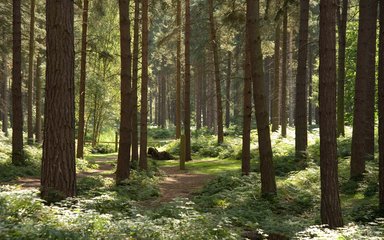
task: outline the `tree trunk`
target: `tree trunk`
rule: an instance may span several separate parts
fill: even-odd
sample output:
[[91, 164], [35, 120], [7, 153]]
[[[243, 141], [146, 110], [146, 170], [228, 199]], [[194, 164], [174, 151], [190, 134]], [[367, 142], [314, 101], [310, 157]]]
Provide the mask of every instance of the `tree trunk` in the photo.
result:
[[140, 0], [134, 0], [135, 5], [134, 22], [134, 28], [133, 51], [133, 60], [132, 83], [132, 102], [133, 106], [132, 123], [132, 161], [138, 161], [139, 157], [138, 136], [138, 73], [139, 51], [139, 38], [140, 4]]
[[41, 73], [42, 57], [41, 53], [37, 53], [36, 73], [35, 77], [36, 93], [36, 104], [35, 102], [36, 108], [36, 118], [35, 129], [36, 141], [37, 143], [41, 143], [42, 139], [42, 108], [41, 110], [42, 104], [42, 97], [41, 90], [42, 92], [41, 79]]
[[242, 156], [242, 175], [249, 175], [250, 169], [250, 140], [252, 113], [252, 85], [251, 72], [250, 51], [250, 47], [248, 33], [249, 30], [247, 30], [245, 41], [246, 41], [245, 53], [244, 72], [244, 83], [243, 90], [244, 94], [243, 99], [243, 121]]
[[216, 28], [214, 20], [214, 11], [213, 0], [209, 0], [209, 17], [211, 37], [211, 45], [213, 53], [215, 76], [216, 98], [216, 108], [217, 106], [216, 113], [218, 141], [218, 145], [219, 144], [223, 143], [224, 140], [223, 125], [222, 100], [221, 97], [221, 86], [220, 71], [219, 64], [220, 66], [218, 52], [219, 51], [218, 46], [218, 41], [216, 37]]
[[4, 134], [4, 135], [8, 137], [8, 89], [8, 73], [7, 58], [4, 54], [2, 57], [2, 66], [0, 70], [1, 72], [1, 81], [2, 89], [1, 87], [2, 93], [1, 92], [2, 107], [2, 130]]
[[282, 80], [281, 87], [282, 91], [281, 102], [281, 114], [280, 112], [281, 118], [281, 135], [286, 138], [287, 132], [287, 67], [288, 69], [287, 63], [287, 59], [288, 49], [287, 45], [288, 41], [288, 8], [286, 7], [284, 11], [283, 26], [283, 34], [282, 61]]
[[22, 97], [22, 86], [21, 63], [21, 0], [13, 0], [13, 49], [12, 88], [12, 126], [13, 130], [12, 135], [12, 163], [15, 165], [24, 165], [25, 163], [24, 155], [23, 150], [23, 120]]
[[147, 99], [148, 91], [148, 35], [148, 0], [142, 0], [142, 72], [141, 95], [141, 102], [140, 123], [141, 125], [140, 130], [140, 157], [139, 166], [141, 170], [147, 170], [148, 166], [147, 163], [147, 113], [148, 109], [147, 105], [148, 105]]
[[379, 201], [380, 209], [384, 210], [384, 0], [380, 0], [380, 11], [379, 20], [380, 24], [379, 43], [379, 55], [378, 86], [379, 100], [378, 98], [379, 120]]
[[231, 51], [228, 51], [228, 57], [227, 68], [227, 72], [226, 91], [226, 115], [225, 124], [226, 128], [229, 128], [230, 124], [230, 108], [231, 86], [231, 76], [232, 68], [231, 70], [232, 60], [232, 55]]
[[130, 4], [130, 0], [119, 0], [120, 34], [121, 67], [121, 100], [120, 123], [120, 135], [118, 155], [116, 171], [116, 183], [119, 184], [123, 181], [129, 178], [130, 174], [131, 141], [132, 131], [132, 117], [133, 113], [132, 94], [131, 64], [131, 47], [130, 24], [130, 18], [129, 14]]
[[27, 123], [28, 145], [32, 145], [34, 141], [33, 130], [33, 72], [34, 62], [35, 40], [35, 36], [34, 38], [35, 32], [35, 0], [31, 0], [30, 11], [30, 28], [29, 49], [29, 56], [28, 77], [28, 95], [27, 102], [28, 108]]
[[176, 139], [179, 139], [181, 135], [181, 33], [182, 29], [181, 22], [181, 0], [177, 0], [177, 14], [176, 19], [177, 29], [177, 56], [176, 83]]
[[260, 31], [259, 10], [259, 0], [247, 0], [247, 13], [248, 35], [250, 47], [251, 75], [251, 78], [253, 82], [253, 95], [257, 125], [259, 145], [260, 164], [261, 182], [261, 192], [264, 197], [271, 194], [276, 194], [276, 189], [275, 172], [273, 164], [269, 124], [268, 117], [268, 113], [266, 101], [266, 94], [264, 91], [263, 68]]
[[185, 75], [184, 98], [184, 106], [185, 110], [184, 115], [184, 123], [185, 145], [185, 160], [188, 161], [192, 160], [191, 155], [191, 142], [190, 119], [190, 80], [191, 76], [190, 67], [190, 34], [191, 30], [190, 13], [190, 0], [186, 0], [185, 3]]
[[279, 113], [280, 113], [279, 107], [280, 107], [280, 57], [280, 22], [278, 22], [276, 26], [275, 32], [274, 53], [274, 79], [272, 91], [272, 112], [271, 110], [272, 118], [272, 131], [274, 132], [278, 131], [279, 127], [280, 119]]
[[74, 130], [75, 128], [74, 123], [75, 119], [74, 106], [74, 45], [74, 6], [72, 1], [56, 0], [58, 1], [46, 1], [47, 46], [46, 89], [44, 137], [42, 163], [41, 186], [41, 197], [47, 201], [55, 201], [74, 196], [76, 189], [75, 145]]
[[355, 88], [354, 109], [351, 164], [351, 178], [361, 178], [365, 170], [365, 161], [367, 157], [373, 156], [373, 145], [374, 143], [372, 138], [373, 130], [374, 111], [375, 81], [375, 63], [376, 41], [377, 2], [377, 0], [361, 0], [359, 7], [360, 10], [357, 57], [356, 77]]
[[341, 227], [343, 223], [339, 195], [338, 172], [337, 150], [336, 127], [336, 48], [336, 0], [320, 0], [320, 37], [319, 44], [320, 52], [320, 67], [319, 72], [320, 76], [319, 91], [320, 117], [320, 161], [321, 183], [321, 219], [323, 224], [327, 224], [332, 228]]
[[84, 0], [82, 22], [82, 29], [81, 52], [81, 65], [80, 74], [79, 107], [79, 120], [78, 125], [77, 148], [77, 158], [84, 158], [84, 124], [85, 104], [85, 93], [86, 71], [86, 66], [87, 58], [86, 60], [87, 55], [86, 50], [87, 52], [87, 38], [88, 16], [88, 0]]
[[297, 158], [301, 158], [306, 157], [307, 145], [307, 88], [306, 75], [307, 71], [308, 41], [308, 32], [309, 10], [309, 0], [300, 0], [300, 18], [299, 39], [298, 62], [296, 81], [295, 123], [295, 150]]
[[337, 14], [338, 18], [339, 46], [338, 49], [338, 83], [337, 88], [338, 86], [337, 103], [337, 128], [338, 136], [345, 136], [344, 123], [344, 100], [345, 70], [345, 62], [346, 40], [346, 27], [348, 16], [348, 0], [342, 0], [342, 8], [339, 0], [338, 1], [338, 5], [339, 5]]
[[313, 78], [312, 76], [313, 72], [312, 53], [312, 48], [310, 45], [308, 48], [308, 97], [308, 124], [311, 125], [312, 125], [313, 119], [312, 120], [313, 110], [312, 112], [313, 106], [313, 101], [312, 97], [313, 91]]
[[203, 71], [204, 67], [203, 63], [200, 63], [199, 62], [197, 72], [198, 70], [197, 77], [197, 83], [195, 84], [196, 94], [196, 129], [200, 129], [201, 128], [201, 124], [202, 106], [202, 84], [204, 76], [204, 72]]
[[293, 43], [292, 32], [289, 32], [288, 35], [289, 35], [288, 40], [289, 38], [288, 49], [288, 69], [289, 89], [289, 124], [290, 126], [294, 126], [295, 105], [295, 80], [292, 68], [293, 68], [293, 51], [292, 53], [293, 47], [292, 48]]

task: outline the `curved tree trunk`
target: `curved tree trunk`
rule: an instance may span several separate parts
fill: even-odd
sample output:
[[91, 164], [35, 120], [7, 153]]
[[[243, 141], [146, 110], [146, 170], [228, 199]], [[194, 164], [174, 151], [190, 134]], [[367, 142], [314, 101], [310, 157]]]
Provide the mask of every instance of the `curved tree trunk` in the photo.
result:
[[46, 94], [45, 109], [45, 119], [41, 182], [41, 194], [42, 198], [48, 201], [55, 201], [74, 196], [76, 188], [75, 148], [74, 127], [75, 115], [74, 110], [75, 106], [74, 99], [74, 34], [74, 6], [72, 1], [60, 0], [55, 1], [47, 1], [46, 6], [47, 42]]
[[321, 0], [320, 5], [320, 38], [319, 42], [320, 54], [320, 66], [319, 71], [320, 77], [319, 81], [320, 127], [320, 161], [321, 183], [321, 219], [323, 224], [327, 224], [332, 228], [341, 227], [343, 223], [341, 211], [339, 195], [338, 172], [336, 126], [336, 58], [336, 0]]
[[35, 0], [31, 0], [30, 11], [31, 16], [30, 17], [30, 28], [29, 49], [29, 55], [28, 76], [28, 95], [27, 102], [28, 108], [27, 123], [28, 145], [32, 145], [34, 141], [33, 130], [33, 72], [34, 62], [35, 40]]

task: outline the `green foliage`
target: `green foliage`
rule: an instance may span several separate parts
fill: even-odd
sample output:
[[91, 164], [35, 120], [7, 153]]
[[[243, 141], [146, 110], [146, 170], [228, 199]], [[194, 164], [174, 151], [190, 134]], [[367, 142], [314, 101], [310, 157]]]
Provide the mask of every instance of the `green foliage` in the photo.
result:
[[115, 152], [114, 146], [113, 148], [111, 145], [105, 144], [99, 144], [97, 145], [93, 148], [92, 147], [91, 153], [94, 154], [106, 154]]
[[154, 128], [153, 127], [148, 129], [148, 137], [152, 138], [156, 140], [163, 139], [167, 139], [174, 138], [175, 134], [175, 130], [173, 129]]

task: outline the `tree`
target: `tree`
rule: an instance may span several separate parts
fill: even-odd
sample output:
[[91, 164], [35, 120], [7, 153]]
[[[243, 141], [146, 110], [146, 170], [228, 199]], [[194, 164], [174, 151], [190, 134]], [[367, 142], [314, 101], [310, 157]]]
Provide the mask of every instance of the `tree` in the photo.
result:
[[379, 120], [379, 187], [379, 196], [380, 208], [384, 211], [384, 0], [380, 0], [380, 8], [379, 21], [380, 25], [379, 42], [379, 56], [378, 87], [379, 99], [378, 97]]
[[377, 8], [377, 0], [361, 0], [359, 6], [359, 23], [356, 72], [353, 123], [352, 148], [351, 159], [351, 178], [360, 178], [363, 174], [365, 170], [365, 159], [369, 157], [373, 156], [373, 148], [374, 142], [373, 138], [374, 132], [374, 119], [375, 73], [376, 32]]
[[5, 55], [6, 54], [2, 54], [1, 68], [0, 70], [1, 78], [0, 83], [1, 81], [1, 90], [2, 88], [1, 96], [1, 100], [3, 104], [2, 115], [1, 113], [2, 127], [2, 131], [6, 137], [7, 136], [8, 136], [8, 97], [8, 74], [7, 59]]
[[215, 26], [214, 15], [213, 17], [214, 11], [213, 0], [209, 0], [208, 5], [209, 3], [208, 11], [209, 9], [209, 19], [210, 27], [211, 45], [213, 53], [215, 80], [215, 84], [216, 90], [215, 94], [216, 96], [217, 118], [218, 138], [218, 142], [219, 144], [223, 143], [224, 139], [223, 126], [223, 120], [221, 92], [221, 86], [220, 71], [219, 64], [218, 41], [216, 37], [216, 30]]
[[181, 135], [181, 27], [182, 29], [181, 22], [181, 0], [177, 0], [177, 13], [176, 17], [177, 31], [177, 56], [176, 83], [176, 135], [176, 139], [179, 139]]
[[281, 25], [278, 19], [277, 22], [275, 29], [274, 54], [274, 79], [272, 89], [271, 117], [272, 119], [272, 131], [274, 132], [278, 131], [280, 120], [279, 112], [280, 96], [280, 34], [280, 27]]
[[226, 111], [225, 124], [226, 128], [229, 128], [230, 122], [230, 106], [231, 88], [231, 76], [232, 68], [231, 70], [232, 60], [232, 52], [230, 51], [228, 51], [227, 70], [226, 89]]
[[15, 165], [22, 165], [25, 163], [23, 151], [23, 121], [22, 98], [22, 92], [21, 57], [21, 0], [13, 0], [13, 55], [12, 62], [13, 60], [12, 69], [12, 130], [13, 128], [12, 137], [12, 163]]
[[142, 0], [142, 72], [141, 95], [141, 99], [140, 122], [140, 155], [139, 166], [141, 170], [147, 170], [148, 166], [147, 165], [147, 126], [148, 104], [147, 100], [148, 90], [148, 0]]
[[249, 175], [250, 169], [250, 134], [251, 130], [252, 110], [252, 85], [251, 72], [250, 51], [250, 47], [248, 33], [249, 30], [247, 28], [246, 35], [246, 46], [244, 66], [244, 85], [243, 90], [244, 94], [243, 97], [243, 124], [242, 147], [242, 175]]
[[36, 108], [36, 116], [35, 131], [36, 141], [37, 143], [41, 143], [42, 139], [42, 107], [41, 109], [42, 101], [42, 97], [41, 90], [42, 92], [41, 79], [41, 71], [42, 59], [42, 55], [39, 51], [37, 54], [36, 69], [35, 77], [36, 95], [36, 104], [35, 102]]
[[338, 81], [337, 88], [338, 86], [337, 99], [337, 122], [338, 136], [345, 136], [344, 123], [344, 101], [345, 93], [344, 95], [345, 75], [346, 75], [345, 70], [345, 62], [346, 40], [346, 27], [348, 15], [348, 0], [342, 0], [342, 6], [341, 8], [340, 0], [338, 0], [338, 8], [337, 15], [339, 36], [338, 58]]
[[282, 72], [281, 93], [282, 91], [281, 98], [281, 111], [280, 115], [281, 119], [281, 135], [286, 138], [287, 132], [287, 79], [287, 72], [288, 64], [287, 66], [288, 48], [288, 9], [289, 8], [285, 7], [283, 19], [283, 34], [282, 61]]
[[28, 77], [28, 97], [27, 102], [28, 108], [27, 123], [28, 143], [29, 145], [33, 144], [34, 140], [33, 131], [33, 71], [34, 63], [35, 41], [35, 0], [31, 0], [30, 9], [30, 28], [29, 49], [29, 56]]
[[83, 6], [82, 25], [81, 53], [80, 79], [79, 102], [79, 120], [78, 125], [77, 148], [77, 158], [84, 158], [84, 140], [85, 110], [85, 90], [86, 74], [87, 52], [87, 40], [88, 18], [88, 8], [89, 2], [88, 0], [84, 0]]
[[307, 146], [307, 88], [306, 77], [307, 67], [308, 45], [308, 32], [309, 10], [309, 0], [300, 0], [300, 17], [299, 38], [298, 61], [297, 73], [296, 80], [296, 91], [295, 114], [295, 147], [296, 157], [301, 158], [306, 156]]
[[323, 224], [327, 224], [332, 228], [343, 226], [339, 196], [337, 151], [336, 126], [336, 36], [336, 0], [320, 0], [320, 37], [319, 41], [320, 55], [320, 63], [319, 72], [320, 76], [319, 93], [320, 121], [320, 161], [321, 183], [321, 219]]
[[247, 20], [246, 22], [248, 26], [246, 28], [248, 32], [249, 49], [251, 66], [251, 77], [253, 84], [253, 95], [257, 125], [259, 148], [260, 163], [261, 183], [261, 190], [263, 197], [272, 194], [276, 194], [276, 186], [275, 175], [272, 157], [272, 152], [270, 134], [268, 115], [268, 111], [266, 103], [266, 96], [263, 77], [263, 66], [261, 46], [259, 9], [259, 0], [247, 0]]
[[76, 187], [75, 152], [74, 125], [74, 35], [74, 6], [72, 1], [60, 0], [46, 2], [47, 56], [45, 102], [45, 115], [43, 152], [42, 161], [41, 186], [41, 194], [42, 198], [48, 201], [60, 200], [75, 195]]
[[185, 71], [184, 94], [184, 124], [185, 146], [185, 156], [184, 160], [188, 161], [192, 159], [191, 156], [191, 142], [190, 119], [190, 80], [191, 76], [190, 65], [190, 34], [191, 30], [190, 15], [190, 0], [186, 0], [185, 3]]

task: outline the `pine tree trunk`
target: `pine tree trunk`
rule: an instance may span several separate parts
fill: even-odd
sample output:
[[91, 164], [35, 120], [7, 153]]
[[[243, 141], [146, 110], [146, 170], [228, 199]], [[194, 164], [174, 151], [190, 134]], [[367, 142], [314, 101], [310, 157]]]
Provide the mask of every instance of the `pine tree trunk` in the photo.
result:
[[277, 23], [275, 30], [274, 55], [274, 78], [272, 90], [272, 108], [271, 112], [272, 116], [272, 131], [275, 132], [279, 130], [280, 117], [279, 115], [280, 111], [279, 107], [280, 107], [280, 57], [280, 23]]
[[378, 98], [379, 120], [379, 201], [380, 209], [384, 210], [384, 0], [380, 0], [380, 8], [379, 21], [380, 25], [379, 42], [379, 55], [378, 86], [379, 100]]
[[176, 22], [178, 30], [177, 35], [177, 55], [176, 78], [176, 139], [179, 139], [181, 135], [181, 33], [182, 29], [181, 22], [181, 0], [177, 0], [177, 11]]
[[313, 106], [312, 102], [313, 102], [312, 96], [313, 92], [313, 78], [312, 76], [313, 72], [312, 53], [312, 48], [310, 45], [308, 48], [308, 97], [308, 124], [311, 125], [312, 125], [312, 117], [313, 113], [312, 112]]
[[116, 173], [116, 184], [119, 184], [123, 181], [129, 178], [130, 174], [131, 141], [132, 131], [132, 117], [133, 113], [132, 94], [131, 62], [132, 57], [131, 52], [130, 20], [129, 12], [130, 6], [130, 0], [119, 0], [120, 40], [121, 64], [121, 99], [120, 122], [120, 137]]
[[295, 150], [297, 158], [301, 158], [306, 157], [307, 145], [307, 83], [306, 78], [307, 71], [308, 41], [308, 33], [309, 11], [309, 0], [300, 0], [300, 18], [299, 39], [298, 62], [296, 81], [296, 91], [295, 114]]
[[36, 93], [36, 104], [35, 102], [36, 108], [36, 118], [35, 129], [36, 141], [37, 143], [41, 143], [42, 139], [42, 97], [41, 90], [42, 92], [41, 79], [41, 73], [42, 57], [41, 53], [37, 53], [36, 73], [35, 77]]
[[288, 35], [289, 35], [288, 40], [288, 69], [289, 89], [289, 124], [290, 126], [294, 126], [295, 104], [295, 80], [292, 68], [293, 68], [293, 55], [292, 51], [293, 47], [292, 48], [293, 43], [292, 32], [289, 32]]
[[86, 71], [86, 66], [87, 58], [86, 60], [87, 55], [86, 50], [87, 52], [87, 39], [88, 17], [88, 0], [84, 0], [82, 22], [82, 29], [81, 52], [80, 81], [79, 100], [79, 120], [78, 125], [77, 148], [77, 158], [84, 158], [84, 129], [85, 99], [85, 93]]
[[336, 124], [336, 4], [335, 0], [321, 0], [320, 5], [320, 38], [319, 42], [320, 54], [320, 67], [319, 72], [320, 76], [319, 91], [320, 117], [320, 161], [321, 183], [321, 219], [323, 224], [327, 224], [332, 228], [341, 227], [343, 223], [339, 195], [338, 172], [337, 149]]
[[160, 83], [161, 91], [161, 95], [160, 93], [161, 99], [161, 116], [162, 114], [160, 126], [164, 129], [166, 126], [166, 115], [167, 117], [166, 110], [166, 78], [164, 77], [164, 73], [163, 73], [160, 79], [161, 85]]
[[148, 103], [147, 99], [148, 91], [148, 45], [149, 41], [148, 36], [148, 0], [142, 0], [142, 72], [141, 95], [141, 100], [140, 123], [141, 124], [140, 131], [140, 155], [139, 166], [141, 170], [147, 170], [148, 166], [147, 161], [147, 124], [148, 106], [147, 108]]
[[224, 140], [223, 125], [222, 101], [221, 96], [221, 81], [220, 77], [219, 58], [218, 54], [219, 49], [218, 45], [218, 41], [216, 37], [216, 28], [214, 20], [214, 11], [213, 0], [209, 0], [209, 17], [211, 37], [211, 44], [213, 53], [214, 65], [215, 75], [214, 73], [216, 92], [215, 91], [216, 99], [216, 108], [217, 106], [216, 112], [217, 128], [218, 140], [218, 144], [222, 144]]
[[12, 151], [12, 163], [15, 165], [24, 165], [25, 161], [24, 159], [23, 146], [23, 120], [22, 97], [22, 86], [21, 63], [21, 0], [13, 0], [13, 49], [12, 88]]
[[[139, 38], [140, 4], [140, 0], [134, 0], [135, 5], [134, 22], [134, 27], [133, 50], [133, 57], [132, 86], [132, 102], [133, 106], [132, 123], [132, 161], [138, 161], [139, 157], [138, 134], [138, 73], [139, 51]], [[152, 103], [150, 100], [150, 104]], [[152, 121], [152, 119], [149, 120]]]
[[[345, 70], [345, 62], [346, 40], [346, 27], [348, 15], [348, 0], [338, 0], [338, 5], [339, 5], [337, 14], [338, 18], [338, 24], [339, 40], [338, 45], [339, 43], [338, 52], [338, 77], [337, 108], [337, 122], [338, 136], [345, 136], [344, 123], [344, 100]], [[340, 1], [342, 1], [342, 8], [340, 2]]]
[[190, 80], [191, 76], [190, 63], [190, 34], [191, 30], [190, 13], [190, 0], [186, 0], [185, 3], [185, 69], [184, 104], [184, 134], [186, 139], [185, 142], [185, 160], [188, 161], [192, 160], [191, 155], [191, 142], [190, 119]]
[[200, 64], [199, 62], [197, 71], [198, 71], [197, 75], [198, 75], [196, 79], [197, 79], [197, 83], [195, 84], [196, 94], [196, 104], [195, 102], [196, 108], [196, 129], [200, 129], [201, 128], [201, 124], [202, 106], [202, 84], [204, 76], [203, 70], [204, 68], [204, 66], [201, 62]]
[[282, 57], [282, 74], [281, 93], [282, 91], [281, 98], [281, 114], [280, 112], [281, 118], [281, 135], [286, 138], [287, 132], [287, 67], [288, 69], [287, 63], [287, 59], [288, 49], [287, 45], [288, 39], [288, 9], [287, 7], [284, 11], [283, 26], [283, 36]]
[[1, 90], [2, 90], [1, 94], [1, 98], [3, 105], [2, 114], [2, 131], [6, 137], [7, 136], [8, 136], [8, 90], [8, 73], [7, 58], [4, 53], [4, 55], [2, 55], [1, 63], [2, 63], [0, 71], [1, 71]]
[[34, 62], [35, 40], [35, 36], [34, 38], [35, 32], [35, 0], [31, 0], [30, 11], [30, 28], [29, 49], [29, 55], [28, 76], [28, 92], [27, 105], [28, 107], [27, 122], [28, 145], [32, 145], [34, 141], [33, 130], [33, 72]]
[[231, 88], [231, 76], [232, 68], [231, 70], [232, 60], [232, 55], [231, 51], [228, 51], [228, 57], [227, 68], [227, 72], [226, 91], [226, 113], [225, 124], [226, 128], [229, 128], [230, 124], [230, 106]]
[[275, 172], [273, 164], [271, 143], [268, 116], [268, 112], [266, 102], [266, 94], [264, 91], [263, 68], [260, 31], [259, 10], [259, 0], [247, 0], [247, 25], [250, 48], [251, 76], [253, 83], [253, 95], [255, 110], [257, 125], [259, 145], [260, 166], [261, 180], [261, 192], [264, 197], [271, 194], [276, 194], [276, 189]]
[[357, 57], [354, 106], [354, 114], [352, 144], [351, 167], [351, 178], [361, 178], [365, 170], [365, 162], [366, 158], [373, 156], [373, 145], [374, 143], [372, 138], [373, 130], [374, 111], [375, 81], [375, 63], [376, 41], [377, 0], [361, 0], [359, 6], [360, 12]]
[[74, 196], [76, 189], [75, 145], [74, 130], [75, 110], [74, 82], [74, 5], [72, 1], [57, 0], [58, 1], [47, 1], [46, 6], [47, 42], [47, 56], [45, 102], [45, 115], [43, 152], [42, 161], [41, 188], [41, 194], [42, 198], [48, 201], [55, 201]]

